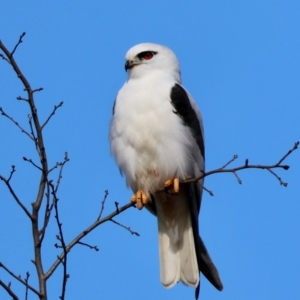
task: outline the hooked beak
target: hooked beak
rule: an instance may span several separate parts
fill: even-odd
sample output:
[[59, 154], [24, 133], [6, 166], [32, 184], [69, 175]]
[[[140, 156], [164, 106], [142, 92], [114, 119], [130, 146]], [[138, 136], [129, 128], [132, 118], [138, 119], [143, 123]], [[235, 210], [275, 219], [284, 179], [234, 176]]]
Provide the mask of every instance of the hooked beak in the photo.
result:
[[125, 64], [125, 70], [127, 73], [127, 70], [132, 68], [136, 65], [138, 64], [136, 63], [135, 62], [131, 60], [127, 60]]

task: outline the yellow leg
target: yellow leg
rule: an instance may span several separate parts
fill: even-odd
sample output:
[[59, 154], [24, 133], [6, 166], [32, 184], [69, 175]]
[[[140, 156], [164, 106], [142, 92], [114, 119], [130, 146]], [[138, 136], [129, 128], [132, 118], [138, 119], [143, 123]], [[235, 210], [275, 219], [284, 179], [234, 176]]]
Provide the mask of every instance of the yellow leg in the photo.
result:
[[179, 178], [173, 178], [175, 179], [170, 179], [165, 182], [165, 184], [164, 184], [166, 189], [172, 189], [172, 192], [176, 194], [179, 193]]
[[140, 190], [138, 190], [131, 198], [131, 202], [136, 203], [138, 209], [141, 210], [149, 201], [148, 197], [147, 196], [144, 191]]

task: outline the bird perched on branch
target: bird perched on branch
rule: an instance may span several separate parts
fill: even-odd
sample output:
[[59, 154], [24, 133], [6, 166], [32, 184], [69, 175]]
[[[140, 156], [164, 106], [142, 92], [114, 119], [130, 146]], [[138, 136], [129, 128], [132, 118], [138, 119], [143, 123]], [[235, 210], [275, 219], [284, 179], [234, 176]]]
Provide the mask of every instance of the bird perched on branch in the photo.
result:
[[200, 112], [194, 100], [188, 92], [181, 84], [181, 79], [179, 63], [173, 51], [164, 46], [150, 43], [142, 43], [131, 48], [126, 55], [125, 69], [128, 74], [128, 78], [118, 93], [114, 104], [113, 113], [110, 129], [110, 141], [111, 151], [120, 169], [121, 173], [125, 174], [127, 184], [132, 190], [134, 194], [131, 200], [141, 210], [144, 206], [157, 216], [159, 236], [160, 276], [163, 286], [170, 288], [180, 281], [186, 285], [196, 287], [196, 298], [198, 298], [200, 282], [200, 271], [219, 290], [224, 289], [218, 273], [199, 234], [198, 218], [201, 203], [203, 179], [195, 182], [185, 183], [179, 182], [200, 176], [205, 168], [205, 152], [203, 126]]

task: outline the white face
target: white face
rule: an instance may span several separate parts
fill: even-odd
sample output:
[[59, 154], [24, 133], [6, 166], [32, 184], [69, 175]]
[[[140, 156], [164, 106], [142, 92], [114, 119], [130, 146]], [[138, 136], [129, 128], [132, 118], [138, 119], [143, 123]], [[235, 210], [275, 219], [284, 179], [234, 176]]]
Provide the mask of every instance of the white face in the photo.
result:
[[177, 59], [173, 51], [166, 47], [158, 44], [147, 43], [143, 43], [135, 46], [130, 49], [125, 56], [126, 60], [125, 68], [128, 73], [129, 78], [135, 78], [145, 76], [150, 72], [157, 71], [163, 72], [168, 74], [174, 77], [176, 81], [180, 82], [180, 73], [179, 64]]

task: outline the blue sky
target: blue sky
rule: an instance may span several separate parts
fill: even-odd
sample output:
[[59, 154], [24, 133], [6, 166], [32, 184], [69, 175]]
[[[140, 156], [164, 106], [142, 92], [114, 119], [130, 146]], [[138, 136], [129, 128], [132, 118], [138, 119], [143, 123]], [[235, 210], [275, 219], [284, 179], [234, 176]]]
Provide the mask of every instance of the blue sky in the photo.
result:
[[[109, 190], [105, 213], [114, 211], [114, 200], [126, 205], [131, 195], [109, 152], [108, 131], [114, 98], [125, 80], [124, 55], [131, 46], [141, 42], [154, 42], [164, 44], [173, 49], [180, 61], [183, 83], [196, 100], [202, 112], [205, 129], [207, 170], [218, 168], [236, 154], [240, 157], [233, 165], [242, 164], [247, 157], [251, 163], [273, 164], [287, 152], [300, 137], [300, 1], [295, 1], [147, 1], [45, 1], [11, 1], [0, 2], [1, 40], [12, 49], [23, 30], [27, 33], [15, 56], [24, 73], [35, 88], [43, 87], [44, 91], [35, 96], [41, 119], [46, 119], [55, 104], [65, 101], [44, 132], [50, 164], [61, 160], [67, 150], [71, 159], [64, 172], [59, 194], [60, 213], [67, 242], [93, 222], [98, 215], [105, 189]], [[200, 218], [201, 234], [219, 270], [225, 289], [219, 293], [202, 276], [201, 299], [300, 299], [300, 203], [299, 199], [300, 185], [300, 155], [297, 151], [285, 160], [291, 167], [289, 171], [277, 171], [283, 180], [288, 182], [288, 188], [280, 186], [275, 177], [265, 171], [249, 170], [238, 173], [244, 183], [240, 186], [232, 174], [218, 174], [206, 178], [205, 186], [214, 192], [214, 198], [205, 193]], [[195, 291], [180, 284], [170, 290], [164, 290], [159, 279], [157, 220], [146, 211], [138, 211], [132, 208], [115, 219], [139, 232], [141, 236], [137, 237], [109, 222], [96, 230], [83, 241], [99, 247], [99, 253], [78, 245], [69, 255], [67, 299], [193, 299]], [[0, 260], [18, 274], [31, 273], [30, 282], [35, 285], [30, 225], [23, 213], [11, 198], [4, 184], [0, 182]], [[28, 138], [4, 118], [0, 118], [0, 174], [7, 176], [13, 163], [18, 168], [12, 182], [28, 208], [35, 196], [39, 175], [22, 157], [37, 159], [34, 149]], [[28, 110], [25, 103], [16, 101], [15, 97], [22, 94], [22, 86], [8, 65], [0, 61], [0, 106], [26, 127]], [[57, 230], [54, 222], [50, 227], [43, 249], [46, 270], [60, 252], [53, 247]], [[49, 281], [49, 299], [59, 299], [62, 268]], [[23, 300], [25, 289], [0, 270], [0, 279], [6, 282], [12, 281], [12, 287]], [[0, 299], [10, 299], [4, 290], [0, 288]], [[28, 299], [37, 299], [32, 294]]]

